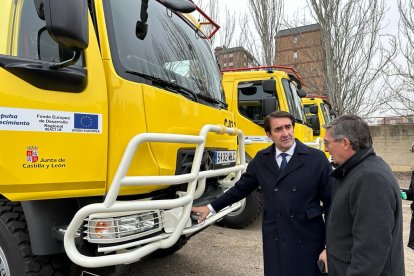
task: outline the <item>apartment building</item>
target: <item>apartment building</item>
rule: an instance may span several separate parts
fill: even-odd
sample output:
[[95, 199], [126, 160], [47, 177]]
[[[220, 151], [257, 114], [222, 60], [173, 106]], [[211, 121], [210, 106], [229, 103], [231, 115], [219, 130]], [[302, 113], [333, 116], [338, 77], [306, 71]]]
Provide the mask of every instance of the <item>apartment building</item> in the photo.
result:
[[275, 37], [276, 45], [275, 65], [292, 66], [297, 70], [303, 79], [305, 84], [305, 89], [307, 92], [322, 95], [326, 95], [326, 87], [324, 77], [324, 54], [321, 29], [319, 24], [314, 24], [282, 30], [277, 33]]
[[215, 55], [218, 62], [221, 70], [231, 69], [243, 67], [248, 67], [257, 66], [258, 63], [255, 57], [243, 47], [234, 47], [230, 48], [222, 47], [216, 47], [215, 50]]

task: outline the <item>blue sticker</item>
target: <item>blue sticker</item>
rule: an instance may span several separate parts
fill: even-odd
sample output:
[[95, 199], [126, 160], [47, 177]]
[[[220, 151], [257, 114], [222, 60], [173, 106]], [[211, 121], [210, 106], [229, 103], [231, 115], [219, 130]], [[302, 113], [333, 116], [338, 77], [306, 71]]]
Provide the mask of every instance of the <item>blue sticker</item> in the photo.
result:
[[92, 114], [87, 114], [75, 113], [74, 116], [74, 128], [83, 129], [98, 129], [98, 115]]

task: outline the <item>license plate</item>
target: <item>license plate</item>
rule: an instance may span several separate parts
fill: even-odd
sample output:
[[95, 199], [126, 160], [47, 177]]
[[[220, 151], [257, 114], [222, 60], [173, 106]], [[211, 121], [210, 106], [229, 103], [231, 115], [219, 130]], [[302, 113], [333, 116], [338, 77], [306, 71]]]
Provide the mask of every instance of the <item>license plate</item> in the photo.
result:
[[232, 163], [236, 162], [236, 151], [214, 151], [213, 160], [214, 165], [220, 165]]

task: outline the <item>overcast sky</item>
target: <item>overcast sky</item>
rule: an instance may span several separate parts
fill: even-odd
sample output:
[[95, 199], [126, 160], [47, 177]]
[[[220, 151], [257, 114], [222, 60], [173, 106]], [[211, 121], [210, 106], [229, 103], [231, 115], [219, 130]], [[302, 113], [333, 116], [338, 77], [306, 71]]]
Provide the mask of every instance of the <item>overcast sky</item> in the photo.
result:
[[[284, 9], [285, 19], [291, 24], [293, 19], [299, 17], [302, 22], [304, 17], [309, 24], [317, 23], [312, 17], [308, 8], [307, 7], [307, 0], [285, 0], [285, 4]], [[384, 29], [382, 30], [382, 34], [390, 34], [396, 36], [398, 35], [398, 25], [399, 15], [397, 7], [396, 0], [385, 0], [386, 2], [387, 9], [384, 21], [383, 22]], [[249, 10], [248, 4], [249, 0], [219, 0], [219, 5], [220, 17], [225, 17], [225, 7], [226, 7], [237, 16]], [[401, 64], [406, 64], [399, 55], [396, 60], [398, 63], [401, 59]], [[220, 46], [220, 40], [218, 37], [215, 41], [215, 46]], [[385, 116], [391, 114], [373, 114], [373, 116]], [[236, 28], [240, 28], [237, 23], [238, 23], [238, 19], [236, 17]], [[237, 29], [235, 33], [238, 33]], [[209, 1], [207, 0], [201, 0], [204, 1]], [[223, 21], [225, 19], [220, 19]]]
[[[312, 17], [307, 7], [307, 0], [291, 0], [287, 1], [285, 0], [284, 12], [287, 17], [286, 20], [291, 21], [295, 16], [299, 16], [301, 19], [305, 18], [311, 24], [316, 22]], [[399, 16], [395, 0], [386, 0], [386, 5], [388, 6], [388, 10], [383, 24], [388, 26], [384, 30], [384, 32], [396, 35], [398, 30], [398, 20]], [[236, 16], [250, 10], [249, 9], [248, 4], [249, 0], [219, 0], [219, 6], [220, 16], [223, 18], [225, 15], [225, 7], [236, 14]], [[218, 42], [216, 40], [216, 45]]]

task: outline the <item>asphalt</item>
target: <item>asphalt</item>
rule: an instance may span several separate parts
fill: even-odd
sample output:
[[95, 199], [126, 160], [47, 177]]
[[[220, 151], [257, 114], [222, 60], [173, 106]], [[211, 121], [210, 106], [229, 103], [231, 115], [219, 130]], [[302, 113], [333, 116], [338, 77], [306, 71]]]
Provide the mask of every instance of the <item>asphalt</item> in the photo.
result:
[[213, 225], [190, 239], [188, 243], [180, 250], [171, 256], [162, 259], [150, 258], [143, 259], [130, 267], [126, 273], [128, 275], [166, 275], [192, 276], [197, 275], [201, 276], [222, 275], [228, 276], [255, 275], [263, 275], [262, 249], [261, 236], [261, 218], [252, 225], [242, 230], [237, 230], [225, 228]]
[[[196, 275], [201, 276], [222, 275], [227, 276], [242, 276], [263, 275], [262, 249], [261, 236], [261, 217], [252, 225], [242, 230], [229, 229], [213, 225], [190, 239], [188, 243], [180, 250], [172, 255], [162, 258], [150, 258], [148, 257], [126, 267], [122, 273], [118, 272], [110, 275], [170, 276], [168, 275], [192, 276]], [[409, 225], [411, 216], [411, 212], [408, 201], [403, 201], [404, 237], [406, 276], [414, 276], [414, 251], [406, 247], [409, 233]], [[400, 187], [408, 187], [409, 180], [400, 180]]]

